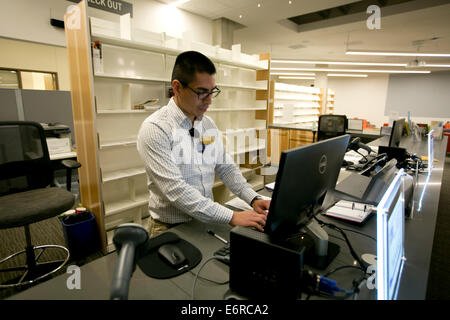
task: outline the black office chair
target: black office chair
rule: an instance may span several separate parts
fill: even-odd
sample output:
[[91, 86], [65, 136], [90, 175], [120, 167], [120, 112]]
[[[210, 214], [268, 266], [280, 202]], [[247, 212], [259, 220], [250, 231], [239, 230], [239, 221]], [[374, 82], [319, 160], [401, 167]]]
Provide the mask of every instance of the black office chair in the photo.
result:
[[[68, 249], [59, 245], [42, 245], [34, 247], [31, 241], [30, 224], [46, 219], [54, 217], [72, 208], [76, 199], [72, 193], [61, 188], [51, 187], [53, 180], [53, 172], [44, 131], [40, 123], [21, 121], [0, 122], [0, 229], [24, 227], [25, 231], [26, 245], [25, 250], [13, 254], [0, 261], [0, 271], [2, 278], [7, 280], [0, 284], [0, 288], [19, 286], [33, 283], [61, 269], [68, 262], [70, 255]], [[52, 248], [63, 253], [65, 258], [60, 260], [41, 262], [40, 258], [47, 248]], [[18, 257], [25, 254], [26, 260], [25, 265], [15, 266], [19, 260]], [[67, 165], [79, 168], [79, 164], [71, 162]]]
[[348, 121], [346, 115], [319, 115], [319, 122], [317, 136], [317, 141], [319, 141], [327, 139], [346, 134], [346, 131], [348, 127]]

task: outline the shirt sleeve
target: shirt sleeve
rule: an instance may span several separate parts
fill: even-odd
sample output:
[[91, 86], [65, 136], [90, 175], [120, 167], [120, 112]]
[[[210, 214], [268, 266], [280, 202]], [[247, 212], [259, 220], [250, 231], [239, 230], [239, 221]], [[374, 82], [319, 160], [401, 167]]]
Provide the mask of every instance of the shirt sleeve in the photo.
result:
[[184, 180], [180, 170], [176, 164], [175, 159], [172, 153], [171, 138], [164, 130], [154, 123], [147, 123], [141, 129], [138, 136], [137, 144], [137, 148], [140, 155], [144, 160], [145, 168], [150, 180], [154, 183], [161, 192], [161, 195], [174, 206], [191, 216], [205, 222], [210, 222], [229, 223], [233, 215], [233, 211], [219, 204], [204, 196], [196, 189], [190, 185]]

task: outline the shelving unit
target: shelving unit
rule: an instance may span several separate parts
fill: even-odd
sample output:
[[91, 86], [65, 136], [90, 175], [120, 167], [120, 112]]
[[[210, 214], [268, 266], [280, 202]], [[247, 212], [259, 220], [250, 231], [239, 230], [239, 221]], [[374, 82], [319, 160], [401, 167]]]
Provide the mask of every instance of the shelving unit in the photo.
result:
[[335, 91], [331, 89], [326, 90], [328, 91], [326, 106], [326, 114], [334, 114], [335, 104]]
[[300, 123], [308, 125], [312, 125], [314, 122], [317, 123], [320, 112], [320, 89], [316, 88], [301, 86], [287, 84], [276, 82], [274, 89], [274, 103], [273, 124], [296, 124]]
[[[131, 222], [145, 225], [148, 215], [148, 193], [145, 168], [136, 149], [136, 137], [141, 124], [147, 117], [169, 101], [167, 91], [170, 85], [171, 72], [177, 55], [186, 50], [197, 50], [207, 55], [217, 66], [216, 82], [223, 92], [210, 107], [207, 115], [215, 121], [224, 138], [224, 145], [231, 156], [244, 158], [241, 171], [255, 189], [264, 187], [263, 177], [256, 175], [258, 166], [249, 161], [256, 154], [266, 152], [266, 136], [263, 132], [267, 128], [269, 72], [269, 55], [252, 56], [241, 53], [239, 45], [233, 46], [232, 51], [199, 43], [169, 37], [165, 35], [132, 28], [129, 32], [122, 32], [120, 24], [87, 16], [86, 4], [83, 0], [78, 5], [80, 9], [80, 28], [65, 28], [70, 68], [72, 98], [78, 159], [82, 164], [80, 170], [80, 188], [83, 204], [95, 214], [104, 253], [114, 250], [112, 239], [114, 228], [122, 223]], [[230, 192], [220, 181], [216, 181], [213, 191], [216, 201], [223, 203], [229, 200]], [[145, 110], [134, 110], [133, 106], [141, 104], [150, 98], [159, 100], [157, 104]], [[233, 144], [236, 134], [240, 137], [243, 133], [252, 136], [240, 144]], [[101, 43], [99, 51], [90, 44], [94, 42]], [[72, 18], [68, 12], [65, 17], [65, 21]], [[120, 35], [129, 34], [127, 39]]]

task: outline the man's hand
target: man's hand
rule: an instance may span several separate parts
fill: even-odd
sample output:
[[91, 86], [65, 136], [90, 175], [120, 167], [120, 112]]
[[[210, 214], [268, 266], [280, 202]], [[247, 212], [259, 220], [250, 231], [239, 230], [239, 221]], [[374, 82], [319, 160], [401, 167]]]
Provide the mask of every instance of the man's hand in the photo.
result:
[[252, 206], [255, 212], [262, 214], [267, 215], [267, 211], [269, 210], [271, 200], [267, 200], [257, 199], [253, 201]]
[[267, 217], [267, 213], [260, 214], [252, 210], [248, 210], [250, 211], [239, 211], [233, 212], [233, 216], [230, 222], [230, 225], [233, 226], [256, 227], [259, 231], [264, 232], [263, 228], [265, 225]]

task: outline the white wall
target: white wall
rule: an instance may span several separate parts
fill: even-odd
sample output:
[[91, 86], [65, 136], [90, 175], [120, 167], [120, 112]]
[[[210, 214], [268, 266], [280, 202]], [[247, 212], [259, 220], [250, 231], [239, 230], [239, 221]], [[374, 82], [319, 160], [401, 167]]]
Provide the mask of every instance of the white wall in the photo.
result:
[[[50, 25], [50, 18], [62, 20], [67, 7], [76, 3], [62, 0], [1, 0], [0, 21], [0, 37], [24, 40], [60, 46], [65, 46], [65, 35], [63, 30]], [[180, 38], [184, 32], [189, 32], [193, 40], [205, 43], [212, 44], [213, 22], [209, 19], [168, 6], [160, 2], [149, 0], [126, 0], [133, 4], [133, 14], [132, 23], [135, 27], [156, 32], [164, 32]], [[118, 21], [119, 15], [88, 7], [88, 15], [100, 18]]]
[[70, 90], [69, 63], [68, 65], [67, 49], [63, 47], [34, 43], [23, 41], [0, 38], [0, 67], [7, 68], [44, 71], [51, 72], [56, 72], [58, 76], [59, 90]]
[[0, 21], [0, 36], [14, 39], [18, 39], [61, 46], [65, 46], [65, 34], [63, 29], [57, 28], [50, 25], [50, 18], [62, 19], [66, 8], [71, 3], [61, 0], [17, 0], [11, 1], [5, 0], [1, 0]]
[[328, 88], [335, 90], [335, 114], [344, 114], [351, 118], [356, 117], [366, 119], [377, 126], [381, 126], [388, 121], [388, 117], [384, 116], [385, 105], [388, 85], [388, 75], [369, 75], [369, 78], [336, 78], [330, 77], [328, 80]]
[[[348, 117], [356, 117], [366, 119], [378, 127], [386, 123], [392, 124], [388, 114], [385, 115], [386, 101], [389, 82], [389, 75], [375, 75], [369, 74], [369, 78], [334, 78], [332, 77], [328, 79], [328, 88], [335, 90], [335, 96], [336, 100], [335, 105], [335, 114], [344, 114]], [[446, 122], [450, 120], [450, 111], [448, 118], [426, 117], [416, 117], [412, 114], [411, 120], [417, 123], [429, 123], [434, 120]], [[403, 114], [399, 117], [405, 117]], [[419, 87], [417, 90], [421, 90]]]

